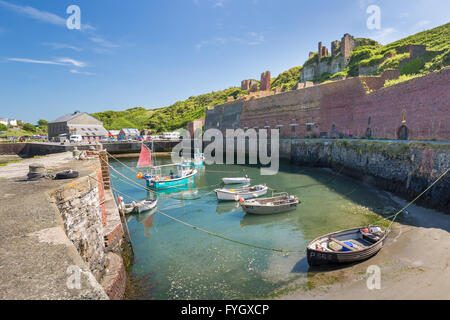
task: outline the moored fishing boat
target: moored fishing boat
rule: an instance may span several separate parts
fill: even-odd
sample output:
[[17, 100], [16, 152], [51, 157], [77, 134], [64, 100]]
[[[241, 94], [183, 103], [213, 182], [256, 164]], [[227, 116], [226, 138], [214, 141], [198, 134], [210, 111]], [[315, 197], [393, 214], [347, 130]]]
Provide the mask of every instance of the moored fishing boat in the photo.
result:
[[249, 175], [245, 175], [245, 177], [227, 178], [222, 178], [222, 180], [224, 184], [249, 184], [251, 180], [248, 176]]
[[171, 169], [169, 175], [165, 176], [161, 174], [161, 168], [165, 166], [153, 167], [152, 166], [150, 174], [146, 174], [138, 173], [137, 177], [146, 180], [147, 187], [153, 189], [161, 189], [174, 188], [187, 185], [194, 182], [195, 177], [197, 173], [197, 170], [186, 164], [177, 164], [175, 165], [171, 164], [164, 167], [173, 166], [177, 166], [177, 173], [173, 173]]
[[383, 247], [384, 241], [388, 233], [384, 231], [378, 226], [370, 226], [372, 227], [357, 228], [331, 233], [315, 239], [307, 246], [307, 260], [310, 266], [315, 266], [325, 264], [331, 264], [350, 263], [365, 260], [373, 256]]
[[218, 200], [231, 201], [238, 201], [241, 199], [247, 199], [259, 197], [267, 193], [268, 189], [267, 185], [257, 185], [253, 186], [249, 186], [243, 187], [239, 189], [215, 189]]
[[287, 192], [273, 194], [271, 198], [262, 198], [245, 200], [241, 201], [240, 205], [245, 212], [255, 214], [264, 215], [280, 213], [286, 212], [291, 210], [295, 210], [300, 202], [298, 198], [294, 196], [289, 196]]
[[137, 213], [141, 213], [152, 210], [152, 209], [156, 208], [156, 207], [158, 200], [156, 199], [149, 199], [147, 200], [143, 200], [138, 202], [134, 204], [134, 211]]

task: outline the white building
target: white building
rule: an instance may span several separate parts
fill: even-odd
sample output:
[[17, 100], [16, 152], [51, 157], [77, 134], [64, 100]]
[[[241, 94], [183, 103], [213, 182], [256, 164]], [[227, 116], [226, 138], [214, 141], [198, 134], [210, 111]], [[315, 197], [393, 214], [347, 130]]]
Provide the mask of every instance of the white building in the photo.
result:
[[3, 124], [9, 127], [14, 127], [18, 126], [17, 120], [16, 119], [0, 118], [0, 124]]

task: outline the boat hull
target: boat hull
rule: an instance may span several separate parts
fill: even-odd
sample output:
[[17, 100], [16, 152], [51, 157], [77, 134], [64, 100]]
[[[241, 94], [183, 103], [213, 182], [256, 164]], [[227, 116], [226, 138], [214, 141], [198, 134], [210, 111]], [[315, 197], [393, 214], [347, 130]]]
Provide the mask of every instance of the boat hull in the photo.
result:
[[157, 200], [155, 200], [147, 205], [146, 204], [139, 206], [138, 204], [135, 208], [135, 210], [137, 213], [141, 213], [152, 210], [155, 208], [156, 208], [157, 202]]
[[222, 178], [223, 183], [226, 184], [245, 184], [250, 183], [250, 178]]
[[298, 206], [298, 201], [297, 203], [285, 204], [277, 206], [270, 206], [272, 207], [253, 205], [241, 204], [242, 209], [247, 213], [259, 215], [268, 215], [273, 214], [282, 213], [294, 210], [296, 210]]
[[177, 179], [167, 180], [158, 181], [158, 182], [154, 181], [146, 180], [147, 186], [148, 188], [157, 190], [159, 189], [163, 189], [174, 188], [187, 185], [194, 182], [195, 177], [196, 173], [182, 178]]
[[240, 193], [228, 192], [219, 190], [215, 190], [218, 200], [225, 201], [238, 201], [241, 199], [247, 200], [246, 199], [256, 198], [266, 194], [268, 190], [267, 188], [263, 188], [265, 189], [248, 192], [244, 192]]
[[[358, 251], [336, 252], [319, 251], [311, 248], [309, 244], [307, 247], [307, 261], [310, 266], [317, 266], [331, 264], [345, 264], [357, 262], [361, 261], [366, 260], [377, 254], [382, 248], [387, 234], [385, 234], [380, 240], [369, 247]], [[334, 233], [320, 237], [312, 241], [311, 244], [323, 238], [331, 236], [336, 236], [345, 231], [340, 231], [342, 232]], [[359, 229], [352, 229], [346, 231], [349, 232], [359, 230]]]

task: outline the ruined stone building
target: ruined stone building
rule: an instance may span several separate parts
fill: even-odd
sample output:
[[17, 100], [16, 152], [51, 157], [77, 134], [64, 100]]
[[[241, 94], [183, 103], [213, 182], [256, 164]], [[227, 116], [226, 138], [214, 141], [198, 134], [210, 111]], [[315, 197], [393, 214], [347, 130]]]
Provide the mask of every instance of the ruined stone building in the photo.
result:
[[[302, 71], [301, 82], [309, 81], [319, 77], [321, 75], [327, 73], [333, 74], [341, 71], [347, 67], [350, 61], [350, 54], [358, 44], [358, 42], [351, 34], [345, 34], [340, 41], [336, 40], [331, 43], [331, 56], [327, 47], [322, 45], [322, 41], [318, 43], [318, 57], [317, 61], [304, 66]], [[309, 56], [310, 58], [316, 54], [314, 52], [310, 52]], [[331, 62], [329, 59], [323, 60], [324, 57], [329, 57], [332, 57]]]

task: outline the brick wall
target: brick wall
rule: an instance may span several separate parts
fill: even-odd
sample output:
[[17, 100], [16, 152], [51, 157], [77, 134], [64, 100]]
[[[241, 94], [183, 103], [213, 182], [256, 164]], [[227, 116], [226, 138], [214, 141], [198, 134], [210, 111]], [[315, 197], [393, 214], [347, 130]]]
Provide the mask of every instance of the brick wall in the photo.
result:
[[[372, 76], [353, 78], [282, 93], [261, 98], [244, 101], [242, 107], [241, 128], [248, 128], [269, 126], [274, 129], [280, 125], [280, 136], [284, 138], [301, 137], [312, 135], [325, 135], [329, 137], [342, 137], [346, 136], [365, 137], [369, 128], [372, 133], [372, 137], [395, 139], [399, 138], [399, 131], [402, 126], [406, 126], [409, 139], [427, 139], [450, 140], [450, 92], [449, 88], [450, 78], [450, 67], [434, 73], [389, 87], [383, 87], [385, 80], [394, 78], [398, 76], [398, 71], [388, 72], [380, 77]], [[292, 130], [291, 124], [298, 124], [296, 128]]]

